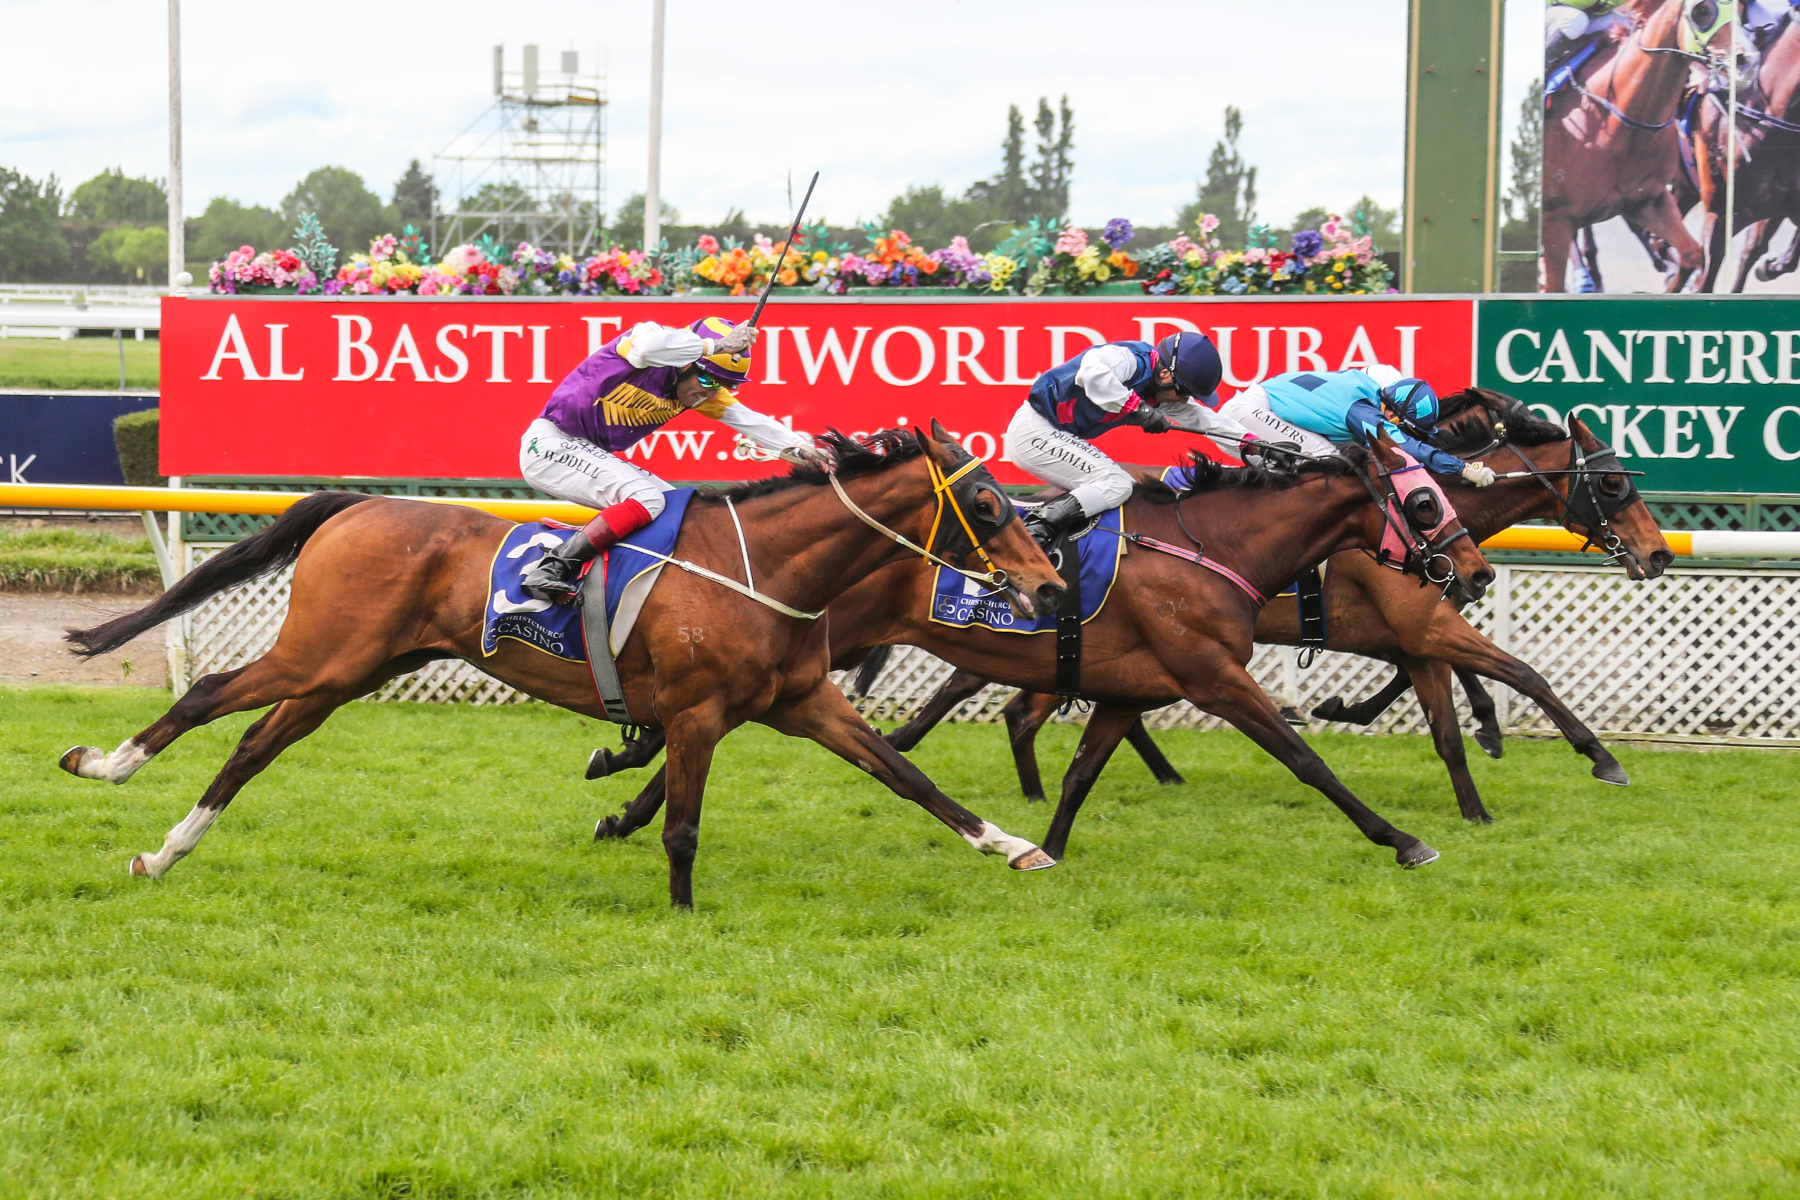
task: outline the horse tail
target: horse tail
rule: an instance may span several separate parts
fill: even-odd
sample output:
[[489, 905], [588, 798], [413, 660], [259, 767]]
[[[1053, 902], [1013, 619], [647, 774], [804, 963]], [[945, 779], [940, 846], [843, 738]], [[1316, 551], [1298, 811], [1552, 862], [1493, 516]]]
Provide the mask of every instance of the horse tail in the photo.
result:
[[206, 560], [148, 606], [86, 630], [69, 629], [64, 632], [73, 653], [85, 658], [115, 650], [145, 631], [186, 612], [215, 595], [295, 563], [307, 540], [330, 518], [372, 496], [345, 492], [318, 492], [303, 498], [283, 513], [268, 528]]
[[895, 646], [889, 644], [882, 644], [874, 647], [869, 651], [855, 674], [852, 686], [852, 694], [863, 696], [869, 695], [892, 655]]

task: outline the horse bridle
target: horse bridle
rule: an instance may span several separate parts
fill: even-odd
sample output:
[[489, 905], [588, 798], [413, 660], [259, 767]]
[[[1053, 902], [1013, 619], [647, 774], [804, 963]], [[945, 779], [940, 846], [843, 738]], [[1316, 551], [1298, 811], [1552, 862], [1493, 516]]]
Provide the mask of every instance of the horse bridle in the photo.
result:
[[[925, 546], [921, 546], [873, 518], [853, 502], [832, 470], [827, 476], [841, 501], [865, 524], [934, 565], [951, 570], [1000, 592], [1011, 586], [1008, 574], [995, 565], [985, 549], [985, 541], [1017, 519], [1017, 512], [979, 459], [972, 456], [947, 474], [927, 452], [925, 458], [937, 505]], [[984, 486], [1002, 497], [1001, 514], [992, 521], [969, 515], [978, 491]], [[987, 569], [985, 573], [964, 569], [940, 556], [938, 551], [964, 559], [972, 552]], [[977, 525], [984, 527], [987, 536], [977, 535]], [[956, 517], [954, 523], [945, 521], [946, 512]]]
[[[1574, 533], [1570, 525], [1579, 524], [1585, 531], [1581, 552], [1595, 546], [1606, 552], [1608, 562], [1619, 561], [1630, 552], [1611, 527], [1610, 518], [1640, 498], [1632, 478], [1645, 472], [1624, 469], [1614, 448], [1606, 446], [1589, 456], [1571, 432], [1569, 465], [1566, 469], [1548, 471], [1538, 467], [1515, 446], [1504, 441], [1504, 423], [1496, 423], [1496, 431], [1502, 435], [1495, 447], [1510, 450], [1526, 470], [1497, 476], [1502, 479], [1532, 477], [1542, 484], [1556, 500], [1561, 510], [1557, 523]], [[1596, 483], [1596, 476], [1616, 473], [1626, 478], [1626, 489], [1620, 496], [1610, 499], [1603, 497]], [[1567, 497], [1557, 490], [1550, 478], [1557, 475], [1569, 476], [1570, 482]]]
[[[1358, 476], [1381, 512], [1386, 525], [1393, 529], [1407, 549], [1407, 557], [1401, 565], [1403, 571], [1418, 561], [1423, 585], [1428, 582], [1447, 589], [1456, 579], [1455, 567], [1447, 552], [1457, 540], [1472, 537], [1467, 528], [1459, 523], [1456, 531], [1434, 539], [1431, 535], [1440, 533], [1453, 521], [1454, 513], [1444, 513], [1436, 526], [1428, 530], [1417, 529], [1409, 516], [1396, 515], [1396, 506], [1404, 512], [1405, 504], [1394, 481], [1396, 475], [1425, 470], [1422, 464], [1414, 463], [1392, 471], [1371, 454], [1377, 474], [1383, 482], [1387, 494], [1383, 496], [1365, 472], [1357, 471]], [[1442, 576], [1433, 573], [1434, 565], [1441, 560], [1445, 565]]]

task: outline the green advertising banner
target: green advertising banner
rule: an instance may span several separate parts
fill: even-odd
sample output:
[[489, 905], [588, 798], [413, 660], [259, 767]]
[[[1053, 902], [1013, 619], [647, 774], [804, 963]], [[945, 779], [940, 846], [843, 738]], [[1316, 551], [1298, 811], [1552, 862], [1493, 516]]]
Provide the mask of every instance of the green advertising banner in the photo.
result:
[[1547, 417], [1560, 421], [1574, 414], [1615, 447], [1630, 466], [1647, 472], [1639, 486], [1646, 491], [1800, 494], [1800, 298], [1772, 296], [1736, 298], [1633, 296], [1482, 300], [1477, 307], [1475, 376], [1479, 384], [1520, 398]]

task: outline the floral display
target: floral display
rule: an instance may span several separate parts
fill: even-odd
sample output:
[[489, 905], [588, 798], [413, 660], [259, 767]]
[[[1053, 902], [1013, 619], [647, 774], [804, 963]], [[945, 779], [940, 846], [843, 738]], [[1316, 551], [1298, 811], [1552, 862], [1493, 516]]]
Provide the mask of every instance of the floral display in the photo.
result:
[[990, 252], [975, 251], [964, 236], [953, 237], [947, 247], [928, 251], [903, 230], [864, 224], [861, 247], [834, 241], [824, 225], [806, 226], [790, 245], [758, 234], [747, 244], [705, 233], [684, 247], [649, 254], [616, 246], [581, 258], [520, 243], [508, 250], [488, 236], [451, 248], [435, 261], [416, 228], [383, 236], [321, 281], [306, 253], [322, 258], [323, 233], [309, 228], [307, 248], [262, 252], [244, 246], [210, 268], [212, 291], [224, 292], [289, 290], [305, 295], [654, 295], [717, 290], [733, 295], [758, 294], [768, 283], [836, 295], [873, 288], [1034, 295], [1054, 291], [1070, 295], [1123, 285], [1148, 295], [1373, 294], [1391, 291], [1392, 276], [1359, 213], [1348, 219], [1333, 213], [1318, 228], [1295, 231], [1284, 250], [1267, 226], [1252, 227], [1241, 250], [1220, 245], [1218, 216], [1201, 213], [1191, 231], [1145, 249], [1127, 249], [1137, 233], [1129, 220], [1115, 217], [1095, 235], [1078, 226], [1034, 219], [1016, 227]]

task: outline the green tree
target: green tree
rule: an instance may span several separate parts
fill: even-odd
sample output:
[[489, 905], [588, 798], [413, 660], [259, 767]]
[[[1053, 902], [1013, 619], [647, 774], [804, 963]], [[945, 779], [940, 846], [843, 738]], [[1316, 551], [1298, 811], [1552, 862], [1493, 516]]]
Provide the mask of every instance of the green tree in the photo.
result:
[[267, 207], [244, 205], [226, 197], [214, 197], [196, 223], [196, 230], [187, 240], [187, 253], [192, 261], [215, 262], [242, 246], [248, 245], [259, 251], [290, 247], [294, 223]]
[[[607, 232], [610, 244], [629, 249], [641, 249], [643, 245], [643, 232], [646, 198], [642, 192], [633, 192], [615, 211], [613, 222]], [[672, 247], [678, 244], [672, 230], [681, 223], [679, 209], [663, 200], [660, 213], [660, 227]], [[734, 210], [714, 232], [724, 236], [731, 236], [735, 227], [745, 225], [742, 211]]]
[[359, 175], [342, 167], [324, 167], [311, 172], [282, 201], [279, 212], [290, 232], [303, 213], [314, 212], [332, 242], [346, 248], [344, 254], [365, 252], [372, 241], [386, 232], [398, 232], [394, 209], [383, 206], [376, 194], [369, 190]]
[[393, 207], [401, 224], [411, 223], [422, 230], [428, 226], [437, 205], [439, 193], [433, 177], [425, 173], [418, 158], [414, 158], [394, 187]]
[[1398, 250], [1401, 242], [1400, 221], [1400, 210], [1381, 206], [1365, 193], [1349, 210], [1342, 214], [1348, 220], [1355, 221], [1359, 219], [1371, 236], [1377, 250], [1385, 252]]
[[1061, 99], [1058, 114], [1053, 114], [1046, 98], [1040, 98], [1037, 116], [1034, 123], [1037, 134], [1037, 158], [1031, 169], [1031, 186], [1028, 216], [1060, 220], [1067, 214], [1070, 179], [1072, 172], [1073, 116], [1072, 108], [1066, 94]]
[[1029, 217], [1029, 187], [1024, 164], [1024, 121], [1017, 104], [1008, 109], [1007, 132], [1003, 141], [1001, 171], [991, 179], [975, 181], [965, 193], [965, 200], [983, 206], [997, 218], [1016, 223], [1022, 222]]
[[69, 250], [67, 242], [56, 223], [61, 206], [60, 189], [53, 175], [39, 183], [12, 169], [0, 167], [0, 282], [47, 281], [69, 269]]
[[946, 195], [942, 187], [934, 185], [918, 188], [909, 187], [903, 195], [895, 197], [878, 220], [885, 230], [899, 229], [908, 233], [916, 244], [932, 249], [944, 248], [956, 235], [966, 235], [974, 239], [986, 233], [987, 249], [998, 234], [993, 230], [977, 231], [984, 223], [995, 220], [993, 205], [985, 201], [954, 198]]
[[1224, 246], [1235, 248], [1244, 245], [1249, 228], [1255, 222], [1255, 183], [1257, 168], [1245, 164], [1239, 145], [1243, 122], [1241, 110], [1233, 106], [1226, 106], [1224, 135], [1215, 145], [1209, 157], [1206, 180], [1197, 186], [1197, 199], [1180, 211], [1179, 224], [1189, 230], [1202, 212], [1212, 214], [1220, 220], [1216, 235]]
[[1504, 201], [1506, 219], [1501, 232], [1501, 249], [1531, 251], [1538, 250], [1543, 156], [1543, 84], [1541, 79], [1533, 81], [1521, 103], [1517, 136], [1510, 144], [1511, 160], [1511, 179]]
[[134, 227], [121, 225], [108, 230], [89, 242], [86, 254], [89, 265], [102, 275], [115, 272], [132, 281], [141, 283], [154, 281], [166, 265], [168, 256], [167, 228], [155, 226]]
[[76, 187], [70, 195], [67, 206], [67, 216], [96, 221], [147, 225], [166, 222], [168, 217], [168, 199], [164, 181], [125, 177], [121, 167], [103, 172]]

